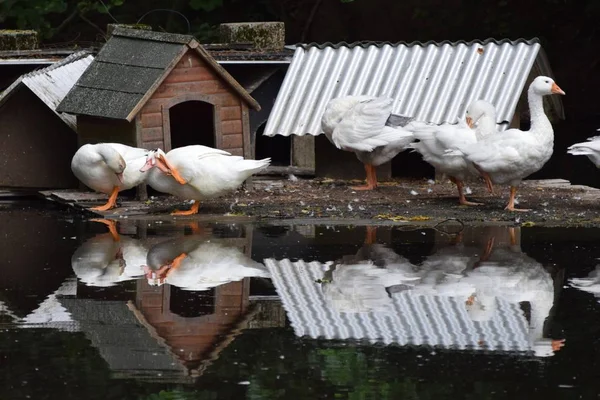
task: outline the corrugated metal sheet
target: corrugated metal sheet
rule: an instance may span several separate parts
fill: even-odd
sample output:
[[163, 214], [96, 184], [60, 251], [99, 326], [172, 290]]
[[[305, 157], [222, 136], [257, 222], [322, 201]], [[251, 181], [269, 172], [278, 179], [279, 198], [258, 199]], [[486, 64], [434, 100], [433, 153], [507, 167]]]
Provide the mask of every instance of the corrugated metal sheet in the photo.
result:
[[517, 304], [497, 298], [496, 311], [491, 319], [483, 322], [471, 320], [464, 305], [455, 298], [429, 295], [419, 295], [406, 291], [394, 294], [392, 298], [393, 306], [389, 312], [342, 313], [334, 310], [325, 298], [320, 284], [315, 282], [324, 276], [324, 265], [318, 262], [312, 262], [266, 259], [265, 263], [271, 274], [273, 282], [296, 335], [300, 337], [307, 336], [311, 338], [365, 340], [372, 343], [425, 346], [439, 346], [444, 348], [457, 349], [507, 351], [533, 351], [528, 338], [528, 325], [523, 313]]
[[37, 96], [61, 119], [74, 130], [76, 130], [76, 116], [67, 114], [60, 114], [55, 111], [57, 107], [91, 63], [94, 57], [87, 52], [78, 52], [48, 67], [31, 72], [22, 76], [4, 91], [0, 97], [0, 106], [22, 84], [26, 86]]
[[[331, 99], [348, 95], [363, 95], [393, 97], [393, 113], [413, 117], [418, 120], [441, 124], [445, 122], [456, 123], [458, 116], [463, 116], [469, 104], [478, 99], [488, 100], [497, 107], [497, 122], [506, 126], [510, 123], [524, 88], [534, 73], [552, 76], [547, 59], [537, 39], [511, 41], [490, 39], [485, 41], [426, 43], [371, 43], [308, 45], [298, 46], [264, 131], [264, 135], [318, 135], [322, 133], [320, 121], [326, 105]], [[560, 99], [555, 96], [548, 96], [551, 106], [558, 116], [564, 118], [564, 113]]]

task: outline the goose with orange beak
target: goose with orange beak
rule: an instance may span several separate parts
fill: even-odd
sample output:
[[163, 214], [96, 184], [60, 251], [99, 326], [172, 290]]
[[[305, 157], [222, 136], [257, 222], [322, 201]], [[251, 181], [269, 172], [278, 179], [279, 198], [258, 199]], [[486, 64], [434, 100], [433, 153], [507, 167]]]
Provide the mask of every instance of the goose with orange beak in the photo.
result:
[[145, 164], [139, 171], [144, 172], [149, 170], [146, 182], [154, 189], [160, 192], [167, 193], [185, 200], [193, 200], [194, 202], [190, 210], [172, 212], [172, 215], [192, 215], [198, 213], [201, 200], [214, 198], [236, 189], [253, 174], [267, 167], [270, 163], [270, 158], [259, 160], [247, 160], [239, 156], [234, 156], [225, 151], [199, 145], [192, 145], [174, 149], [165, 154], [162, 150], [158, 149], [149, 152]]
[[[482, 100], [478, 100], [469, 105], [466, 111], [465, 120], [461, 120], [456, 124], [444, 124], [440, 125], [415, 122], [412, 123], [413, 135], [418, 141], [407, 146], [422, 155], [423, 159], [435, 168], [436, 172], [445, 174], [457, 187], [459, 200], [459, 204], [471, 206], [481, 204], [468, 201], [465, 196], [464, 189], [465, 180], [478, 176], [478, 172], [473, 165], [465, 161], [462, 156], [446, 157], [445, 152], [455, 146], [475, 143], [484, 137], [497, 132], [495, 107], [489, 102]], [[488, 191], [492, 189], [488, 185]], [[474, 126], [477, 121], [477, 127]]]
[[107, 203], [101, 206], [90, 208], [95, 211], [106, 211], [115, 207], [119, 191], [133, 188], [144, 182], [146, 174], [140, 171], [146, 160], [148, 150], [129, 146], [117, 143], [100, 143], [98, 144], [87, 144], [78, 149], [71, 161], [71, 168], [75, 176], [88, 187], [95, 191], [109, 195]]
[[515, 209], [515, 199], [518, 186], [523, 179], [542, 168], [552, 155], [553, 149], [554, 134], [552, 125], [544, 111], [543, 102], [543, 96], [555, 94], [565, 95], [564, 91], [551, 78], [544, 76], [537, 76], [530, 85], [528, 91], [528, 98], [531, 120], [531, 126], [529, 130], [511, 129], [484, 137], [476, 143], [465, 145], [457, 145], [452, 149], [446, 151], [446, 156], [454, 157], [460, 155], [468, 162], [473, 164], [490, 189], [495, 184], [510, 184], [510, 195], [508, 203], [505, 209], [509, 211], [529, 211], [528, 209]]

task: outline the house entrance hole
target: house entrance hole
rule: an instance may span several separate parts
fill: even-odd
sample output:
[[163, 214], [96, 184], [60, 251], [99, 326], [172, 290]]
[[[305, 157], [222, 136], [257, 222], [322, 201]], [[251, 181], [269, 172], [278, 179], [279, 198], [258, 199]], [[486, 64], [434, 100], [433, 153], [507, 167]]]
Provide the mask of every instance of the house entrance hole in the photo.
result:
[[215, 137], [214, 108], [212, 104], [200, 101], [186, 101], [171, 107], [169, 111], [171, 139], [171, 147], [176, 148], [191, 145], [201, 145], [216, 148]]
[[271, 165], [278, 166], [291, 166], [291, 144], [292, 146], [291, 136], [276, 135], [272, 137], [268, 137], [263, 135], [266, 124], [265, 122], [256, 130], [255, 145], [255, 158], [259, 160], [264, 158], [271, 157]]
[[191, 318], [214, 314], [215, 312], [215, 289], [213, 288], [203, 291], [184, 290], [175, 286], [171, 286], [170, 299], [170, 303], [169, 307], [170, 311], [184, 318]]

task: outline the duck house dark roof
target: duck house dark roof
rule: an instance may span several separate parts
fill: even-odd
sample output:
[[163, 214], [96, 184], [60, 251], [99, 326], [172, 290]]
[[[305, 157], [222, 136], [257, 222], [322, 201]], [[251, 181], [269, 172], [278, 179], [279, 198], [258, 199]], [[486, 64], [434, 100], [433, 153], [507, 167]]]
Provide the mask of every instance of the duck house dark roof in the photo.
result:
[[121, 28], [117, 28], [91, 64], [57, 108], [59, 112], [132, 121], [135, 116], [184, 55], [192, 48], [218, 77], [226, 83], [249, 107], [260, 111], [260, 105], [192, 36]]

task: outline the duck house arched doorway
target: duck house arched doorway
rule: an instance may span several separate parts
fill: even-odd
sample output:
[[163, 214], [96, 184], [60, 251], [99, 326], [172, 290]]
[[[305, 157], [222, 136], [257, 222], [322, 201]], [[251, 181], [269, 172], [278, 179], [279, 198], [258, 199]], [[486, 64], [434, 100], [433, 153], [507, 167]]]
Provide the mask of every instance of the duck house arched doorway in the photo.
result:
[[165, 129], [169, 134], [165, 136], [165, 147], [169, 150], [175, 148], [191, 145], [202, 145], [215, 148], [219, 146], [216, 139], [220, 120], [218, 120], [218, 107], [206, 100], [205, 96], [189, 95], [173, 99], [167, 110], [163, 110], [163, 125]]

